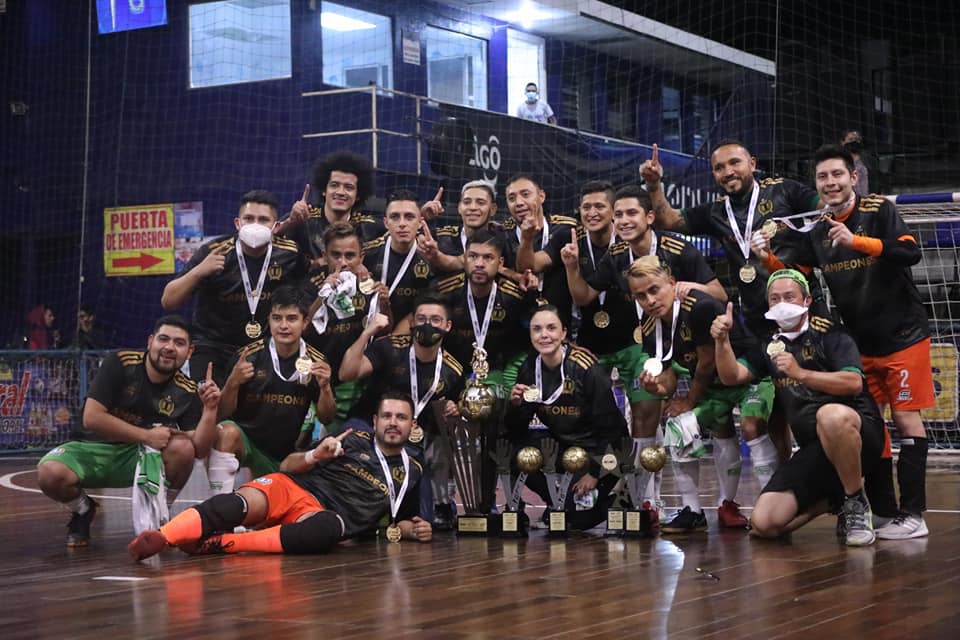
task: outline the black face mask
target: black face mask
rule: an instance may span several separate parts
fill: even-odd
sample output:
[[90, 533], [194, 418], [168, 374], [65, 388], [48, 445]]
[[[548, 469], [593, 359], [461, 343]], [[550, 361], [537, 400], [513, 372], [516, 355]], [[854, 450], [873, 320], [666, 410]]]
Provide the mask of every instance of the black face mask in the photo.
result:
[[442, 329], [435, 327], [428, 323], [413, 326], [412, 333], [413, 339], [420, 345], [426, 347], [431, 347], [441, 342], [448, 332]]
[[844, 149], [854, 154], [859, 153], [863, 150], [863, 141], [852, 141], [843, 145]]

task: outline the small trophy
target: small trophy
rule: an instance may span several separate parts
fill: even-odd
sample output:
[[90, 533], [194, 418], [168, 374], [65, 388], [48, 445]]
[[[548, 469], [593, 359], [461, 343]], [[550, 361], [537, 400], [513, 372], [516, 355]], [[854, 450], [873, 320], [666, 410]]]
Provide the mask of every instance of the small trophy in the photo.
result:
[[[565, 472], [557, 481], [556, 465], [554, 464], [552, 473], [546, 473], [548, 490], [551, 500], [551, 506], [548, 512], [548, 537], [561, 537], [567, 535], [567, 523], [565, 505], [569, 488], [574, 476], [587, 467], [589, 460], [589, 456], [583, 448], [575, 446], [569, 448], [564, 451], [561, 462]], [[551, 441], [555, 452], [557, 445], [556, 441]], [[546, 454], [546, 445], [544, 449]]]
[[631, 508], [624, 511], [624, 522], [623, 535], [630, 537], [650, 537], [654, 535], [650, 504], [643, 501], [645, 491], [653, 474], [662, 469], [666, 461], [666, 453], [663, 447], [649, 446], [641, 450], [639, 456], [640, 464], [639, 468], [631, 464], [631, 472], [624, 474], [624, 480], [631, 502]]
[[500, 515], [500, 531], [502, 536], [508, 538], [524, 537], [528, 536], [527, 521], [519, 511], [519, 506], [522, 496], [522, 491], [529, 474], [539, 471], [543, 462], [542, 452], [534, 447], [524, 447], [517, 453], [516, 460], [519, 472], [517, 478], [511, 484], [510, 467], [510, 446], [507, 440], [498, 440], [494, 457], [506, 501], [504, 510]]
[[[634, 469], [632, 452], [633, 442], [632, 438], [625, 438], [619, 450], [609, 446], [602, 456], [596, 458], [601, 468], [601, 478], [611, 474], [619, 477], [615, 489], [619, 495], [623, 496], [626, 483], [626, 474], [631, 473]], [[622, 505], [619, 499], [620, 506], [611, 506], [608, 511], [606, 535], [613, 536], [623, 536], [626, 509]]]
[[464, 514], [456, 516], [456, 528], [459, 535], [486, 535], [495, 534], [499, 525], [499, 515], [486, 512], [481, 507], [485, 495], [481, 470], [487, 447], [484, 431], [485, 424], [492, 414], [496, 403], [496, 396], [484, 381], [489, 370], [485, 350], [475, 344], [472, 365], [474, 374], [467, 383], [458, 403], [460, 417], [443, 417], [440, 402], [435, 408], [435, 414], [441, 433], [441, 445], [452, 464], [455, 482], [464, 505]]

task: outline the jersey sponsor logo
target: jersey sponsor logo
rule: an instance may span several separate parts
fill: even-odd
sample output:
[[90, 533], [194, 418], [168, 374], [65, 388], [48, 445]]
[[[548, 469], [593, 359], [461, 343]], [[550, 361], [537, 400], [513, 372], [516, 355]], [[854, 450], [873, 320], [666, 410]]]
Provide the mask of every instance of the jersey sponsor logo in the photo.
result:
[[261, 394], [251, 394], [245, 397], [245, 403], [270, 404], [300, 406], [305, 406], [309, 403], [306, 397], [292, 394], [270, 393], [263, 393]]
[[110, 408], [108, 413], [126, 422], [135, 426], [139, 426], [143, 425], [144, 421], [142, 417], [125, 410], [118, 408]]
[[903, 402], [912, 400], [912, 392], [908, 389], [901, 389], [898, 393], [898, 401]]
[[64, 454], [66, 450], [65, 449], [64, 447], [56, 447], [50, 451], [47, 455], [60, 455]]
[[170, 396], [166, 396], [158, 401], [157, 409], [160, 414], [165, 416], [169, 416], [173, 413], [175, 406], [174, 402]]
[[[877, 258], [872, 256], [865, 256], [865, 257], [835, 262], [824, 265], [822, 269], [824, 273], [834, 273], [842, 271], [848, 271], [868, 268], [877, 262]], [[827, 243], [831, 242], [828, 238]]]
[[581, 410], [579, 406], [553, 405], [544, 405], [538, 408], [538, 412], [543, 412], [550, 415], [557, 416], [570, 416], [577, 417], [581, 415]]
[[385, 494], [389, 496], [389, 491], [386, 484], [368, 471], [352, 463], [348, 463], [344, 466], [346, 468], [357, 476], [361, 478]]
[[272, 484], [272, 479], [268, 477], [261, 477], [253, 480], [253, 482], [266, 486]]

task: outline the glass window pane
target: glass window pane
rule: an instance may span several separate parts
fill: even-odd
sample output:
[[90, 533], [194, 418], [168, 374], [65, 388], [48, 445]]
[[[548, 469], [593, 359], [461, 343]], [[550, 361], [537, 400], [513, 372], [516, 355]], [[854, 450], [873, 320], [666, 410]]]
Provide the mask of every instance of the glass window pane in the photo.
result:
[[290, 6], [288, 0], [233, 0], [190, 5], [189, 10], [190, 52], [190, 86], [196, 88], [291, 77], [291, 63]]
[[373, 84], [392, 89], [393, 58], [392, 54], [393, 42], [390, 18], [373, 13], [348, 7], [331, 2], [321, 2], [323, 79], [326, 84], [343, 87], [367, 86]]
[[487, 109], [487, 50], [486, 41], [443, 29], [427, 26], [423, 32], [426, 45], [428, 92], [428, 97], [441, 101], [482, 109]]

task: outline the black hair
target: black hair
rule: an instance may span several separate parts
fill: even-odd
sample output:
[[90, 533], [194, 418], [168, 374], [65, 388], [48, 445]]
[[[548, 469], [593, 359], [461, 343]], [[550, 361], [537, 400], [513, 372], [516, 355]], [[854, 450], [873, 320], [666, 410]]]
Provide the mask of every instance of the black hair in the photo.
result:
[[825, 160], [834, 159], [841, 159], [850, 173], [855, 172], [855, 162], [852, 153], [842, 146], [831, 144], [821, 146], [814, 154], [813, 170], [815, 175], [817, 165]]
[[378, 414], [385, 400], [395, 400], [404, 402], [408, 404], [410, 408], [411, 418], [413, 418], [414, 404], [412, 397], [409, 393], [396, 389], [391, 389], [384, 392], [381, 396], [377, 406], [377, 414]]
[[297, 308], [305, 318], [308, 314], [310, 303], [304, 291], [297, 287], [290, 285], [282, 285], [273, 292], [270, 302], [270, 310], [292, 306]]
[[505, 183], [505, 188], [515, 182], [522, 180], [529, 180], [535, 185], [537, 189], [541, 189], [541, 186], [538, 180], [528, 173], [520, 172], [511, 175]]
[[313, 167], [313, 188], [321, 194], [325, 193], [332, 172], [337, 171], [354, 175], [357, 179], [357, 190], [354, 208], [358, 209], [374, 192], [374, 170], [370, 161], [366, 158], [347, 151], [338, 151], [327, 156], [316, 162]]
[[96, 315], [93, 307], [87, 304], [81, 304], [78, 309], [78, 311], [88, 315]]
[[256, 189], [244, 193], [241, 199], [240, 204], [241, 208], [245, 205], [249, 203], [263, 204], [271, 207], [275, 219], [279, 210], [279, 201], [276, 195], [271, 191], [260, 189]]
[[530, 316], [532, 321], [533, 316], [541, 312], [550, 312], [555, 314], [558, 318], [563, 328], [567, 330], [567, 326], [557, 306], [550, 303], [547, 303], [534, 309]]
[[622, 199], [635, 198], [639, 201], [640, 206], [648, 213], [652, 212], [652, 202], [649, 193], [645, 190], [636, 185], [627, 185], [617, 190], [613, 200], [614, 203]]
[[156, 335], [162, 326], [171, 326], [179, 328], [186, 332], [189, 340], [192, 342], [193, 332], [193, 328], [191, 324], [181, 316], [177, 314], [168, 314], [157, 319], [152, 330], [151, 335]]
[[609, 202], [612, 205], [615, 200], [615, 195], [613, 186], [609, 181], [601, 180], [592, 180], [583, 184], [580, 190], [580, 197], [581, 199], [587, 195], [601, 192], [605, 193]]
[[419, 200], [417, 194], [411, 190], [403, 188], [392, 191], [387, 198], [386, 204], [388, 207], [390, 203], [398, 201], [409, 201], [419, 205]]
[[480, 228], [475, 231], [472, 236], [467, 239], [467, 247], [474, 244], [483, 244], [491, 246], [495, 248], [498, 254], [502, 257], [504, 254], [504, 247], [503, 242], [499, 236], [486, 229]]
[[442, 296], [429, 290], [420, 294], [415, 298], [413, 306], [414, 314], [420, 306], [427, 305], [437, 305], [444, 308], [448, 320], [452, 317], [452, 308], [449, 302]]
[[351, 237], [355, 237], [362, 248], [362, 241], [358, 232], [353, 225], [346, 221], [339, 221], [331, 223], [324, 231], [322, 239], [325, 247], [335, 240]]
[[752, 155], [749, 150], [747, 146], [741, 141], [737, 139], [731, 138], [722, 139], [712, 147], [710, 154], [711, 156], [720, 148], [726, 146], [738, 146], [742, 148], [746, 151], [748, 155]]

